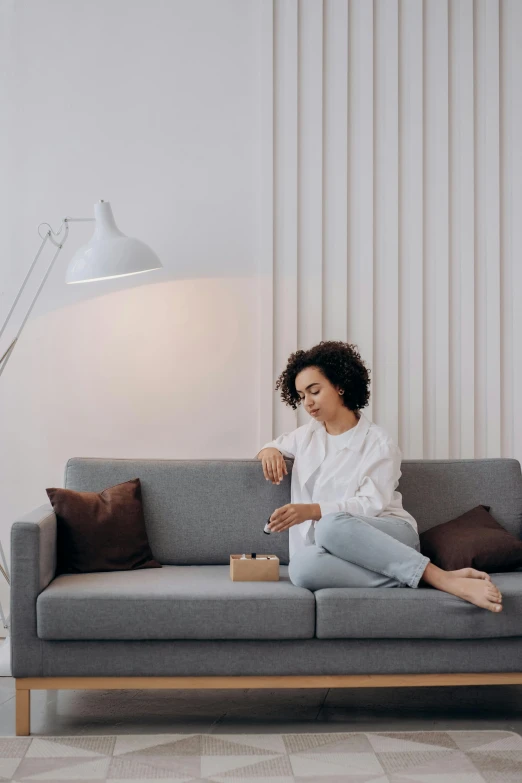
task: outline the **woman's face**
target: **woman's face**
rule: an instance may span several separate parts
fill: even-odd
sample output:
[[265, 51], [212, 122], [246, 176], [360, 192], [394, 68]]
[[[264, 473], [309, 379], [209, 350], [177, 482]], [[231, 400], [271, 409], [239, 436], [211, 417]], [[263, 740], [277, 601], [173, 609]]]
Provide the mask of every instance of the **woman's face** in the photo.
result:
[[[296, 390], [301, 400], [305, 410], [310, 414], [311, 418], [323, 421], [334, 419], [340, 408], [344, 407], [342, 397], [339, 392], [321, 372], [316, 368], [309, 367], [300, 372], [296, 377], [295, 384]], [[311, 412], [317, 410], [316, 413]]]

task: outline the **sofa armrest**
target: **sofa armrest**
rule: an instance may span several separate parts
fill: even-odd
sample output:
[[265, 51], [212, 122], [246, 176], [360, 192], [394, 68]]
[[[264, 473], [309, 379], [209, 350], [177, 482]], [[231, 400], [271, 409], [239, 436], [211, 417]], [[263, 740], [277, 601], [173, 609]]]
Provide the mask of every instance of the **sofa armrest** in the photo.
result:
[[54, 578], [56, 572], [57, 552], [57, 522], [55, 513], [51, 505], [47, 503], [27, 513], [13, 523], [11, 529], [11, 580], [10, 603], [11, 663], [13, 677], [43, 676], [42, 665], [42, 643], [37, 634], [36, 611], [36, 601], [38, 596]]

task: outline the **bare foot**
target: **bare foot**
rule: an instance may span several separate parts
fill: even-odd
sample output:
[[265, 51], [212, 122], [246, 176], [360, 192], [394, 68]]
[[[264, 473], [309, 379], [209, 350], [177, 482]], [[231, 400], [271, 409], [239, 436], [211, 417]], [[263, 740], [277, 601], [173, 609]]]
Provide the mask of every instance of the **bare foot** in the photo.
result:
[[502, 612], [502, 595], [499, 589], [491, 580], [490, 575], [472, 568], [465, 568], [453, 571], [445, 571], [429, 562], [422, 578], [430, 584], [437, 588], [461, 598], [480, 607], [493, 612]]
[[491, 578], [489, 574], [470, 567], [469, 567], [447, 572], [452, 574], [456, 576], [472, 578], [478, 578], [487, 580], [491, 582]]

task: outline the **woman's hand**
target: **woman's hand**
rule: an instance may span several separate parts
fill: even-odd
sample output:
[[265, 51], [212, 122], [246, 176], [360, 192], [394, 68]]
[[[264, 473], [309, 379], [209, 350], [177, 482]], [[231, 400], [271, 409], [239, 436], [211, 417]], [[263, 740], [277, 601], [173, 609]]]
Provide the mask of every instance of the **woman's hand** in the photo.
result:
[[278, 484], [283, 480], [283, 476], [288, 474], [284, 457], [278, 449], [273, 447], [268, 447], [260, 452], [261, 456], [263, 470], [266, 480], [271, 480], [273, 484]]
[[294, 525], [299, 524], [311, 518], [311, 513], [310, 504], [295, 504], [290, 503], [275, 510], [270, 518], [270, 523], [268, 526], [271, 532], [281, 532]]

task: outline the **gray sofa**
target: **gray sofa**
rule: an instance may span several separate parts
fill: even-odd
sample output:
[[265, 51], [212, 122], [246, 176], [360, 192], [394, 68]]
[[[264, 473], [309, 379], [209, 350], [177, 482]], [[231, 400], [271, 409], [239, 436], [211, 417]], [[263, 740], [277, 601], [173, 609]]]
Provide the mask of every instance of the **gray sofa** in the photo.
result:
[[[288, 577], [288, 531], [267, 536], [262, 529], [273, 510], [289, 502], [293, 459], [286, 459], [289, 474], [279, 486], [265, 481], [259, 459], [209, 460], [71, 458], [65, 468], [64, 487], [94, 492], [138, 476], [141, 480], [147, 530], [153, 555], [164, 566], [160, 569], [56, 576], [56, 519], [51, 506], [46, 503], [13, 523], [11, 531], [11, 631], [12, 673], [16, 680], [16, 735], [30, 734], [30, 690], [35, 689], [85, 688], [326, 687], [522, 683], [522, 572], [491, 574], [503, 595], [503, 611], [498, 615], [422, 583], [419, 588], [332, 588], [312, 592], [292, 584]], [[520, 539], [522, 530], [522, 475], [519, 460], [509, 458], [404, 460], [399, 487], [405, 508], [415, 517], [421, 532], [454, 517], [480, 503], [487, 504], [496, 520]], [[232, 582], [229, 575], [229, 554], [253, 551], [278, 554], [281, 566], [279, 582]]]

